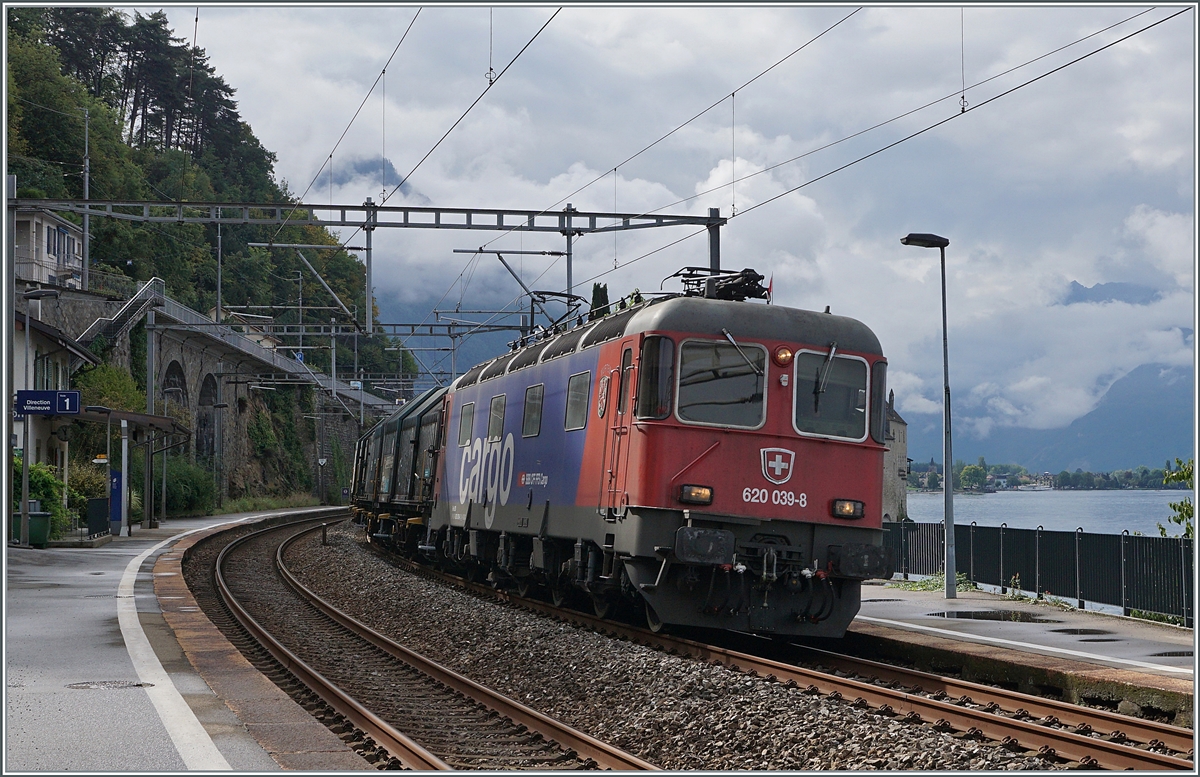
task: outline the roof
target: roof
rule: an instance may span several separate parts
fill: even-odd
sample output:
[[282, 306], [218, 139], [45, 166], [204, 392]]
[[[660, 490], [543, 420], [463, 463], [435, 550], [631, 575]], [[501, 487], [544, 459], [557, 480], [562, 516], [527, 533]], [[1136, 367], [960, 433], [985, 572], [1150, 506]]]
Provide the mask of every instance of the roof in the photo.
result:
[[[31, 329], [47, 339], [54, 341], [61, 347], [67, 350], [74, 356], [90, 364], [99, 364], [101, 360], [83, 345], [60, 330], [35, 318], [30, 318], [29, 322]], [[25, 320], [25, 315], [20, 313], [14, 313], [15, 323], [24, 326]]]
[[[112, 410], [111, 415], [111, 421], [118, 423], [124, 419], [131, 427], [150, 430], [167, 434], [190, 435], [191, 431], [173, 418], [128, 411]], [[110, 414], [96, 411], [90, 411], [85, 408], [74, 418], [78, 420], [101, 423], [107, 423], [110, 419]]]

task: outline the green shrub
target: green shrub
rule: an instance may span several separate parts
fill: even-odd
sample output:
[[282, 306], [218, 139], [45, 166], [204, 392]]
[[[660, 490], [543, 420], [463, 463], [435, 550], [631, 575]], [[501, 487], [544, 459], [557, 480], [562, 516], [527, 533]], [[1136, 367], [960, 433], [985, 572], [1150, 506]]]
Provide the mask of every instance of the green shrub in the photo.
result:
[[[43, 511], [51, 513], [50, 539], [61, 539], [64, 534], [77, 527], [77, 516], [63, 505], [63, 484], [46, 463], [36, 462], [29, 467], [28, 475], [29, 483], [29, 500], [40, 500]], [[13, 468], [12, 472], [13, 496], [11, 507], [14, 514], [19, 513], [22, 490], [21, 469], [22, 458], [20, 454], [12, 456]]]

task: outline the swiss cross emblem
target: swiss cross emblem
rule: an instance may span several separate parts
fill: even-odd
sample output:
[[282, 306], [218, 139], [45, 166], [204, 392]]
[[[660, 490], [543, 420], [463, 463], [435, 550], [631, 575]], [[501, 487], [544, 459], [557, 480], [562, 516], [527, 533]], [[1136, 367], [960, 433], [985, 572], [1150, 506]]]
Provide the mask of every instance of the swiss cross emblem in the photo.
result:
[[769, 482], [780, 485], [789, 481], [792, 475], [795, 454], [791, 450], [779, 448], [762, 448], [760, 452], [763, 475]]

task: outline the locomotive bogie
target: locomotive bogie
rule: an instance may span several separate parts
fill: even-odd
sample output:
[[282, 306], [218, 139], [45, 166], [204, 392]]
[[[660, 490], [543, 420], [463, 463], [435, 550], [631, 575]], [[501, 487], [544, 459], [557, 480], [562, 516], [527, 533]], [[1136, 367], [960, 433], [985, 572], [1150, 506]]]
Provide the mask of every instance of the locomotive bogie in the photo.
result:
[[365, 513], [369, 538], [520, 592], [542, 585], [556, 602], [575, 590], [602, 615], [617, 601], [643, 609], [652, 628], [667, 623], [783, 634], [839, 636], [858, 610], [861, 580], [892, 574], [881, 545], [884, 360], [876, 337], [860, 322], [826, 314], [685, 296], [644, 304], [525, 347], [469, 371], [448, 388], [428, 391], [364, 436], [357, 449], [354, 473], [355, 505]]

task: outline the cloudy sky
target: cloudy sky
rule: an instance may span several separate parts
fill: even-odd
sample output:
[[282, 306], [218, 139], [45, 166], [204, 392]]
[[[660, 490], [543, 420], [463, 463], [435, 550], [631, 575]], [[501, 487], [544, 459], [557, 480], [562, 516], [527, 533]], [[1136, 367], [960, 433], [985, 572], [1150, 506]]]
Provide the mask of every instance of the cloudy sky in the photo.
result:
[[[879, 333], [899, 408], [911, 420], [937, 420], [941, 396], [940, 292], [937, 250], [901, 246], [898, 238], [912, 231], [946, 235], [951, 369], [957, 433], [983, 437], [999, 426], [1058, 428], [1091, 410], [1111, 383], [1142, 364], [1193, 366], [1195, 260], [1195, 11], [1107, 5], [1094, 7], [768, 7], [564, 8], [387, 204], [584, 210], [736, 215], [722, 231], [723, 266], [752, 267], [774, 279], [777, 303], [856, 316]], [[417, 13], [416, 7], [200, 7], [196, 40], [237, 93], [242, 115], [278, 158], [277, 175], [304, 202], [355, 204], [393, 189], [485, 89], [489, 67], [500, 73], [555, 12], [555, 7], [427, 7], [421, 13], [339, 146], [334, 147]], [[514, 304], [520, 290], [494, 259], [453, 253], [453, 249], [563, 250], [561, 236], [420, 230], [378, 230], [373, 272], [383, 321], [420, 320], [434, 308], [492, 309]], [[576, 242], [575, 291], [589, 295], [593, 276], [608, 284], [611, 296], [653, 288], [682, 265], [707, 264], [707, 239], [697, 236], [613, 270], [691, 232], [677, 228], [582, 237]], [[548, 257], [513, 257], [525, 280], [537, 288], [564, 288], [565, 268]], [[178, 37], [192, 39], [194, 8], [166, 8]], [[947, 118], [948, 122], [820, 180], [813, 180]], [[642, 155], [616, 166], [715, 103], [714, 107]], [[1161, 20], [1157, 25], [1072, 65], [1067, 63]], [[748, 85], [750, 80], [811, 40], [806, 47]]]

